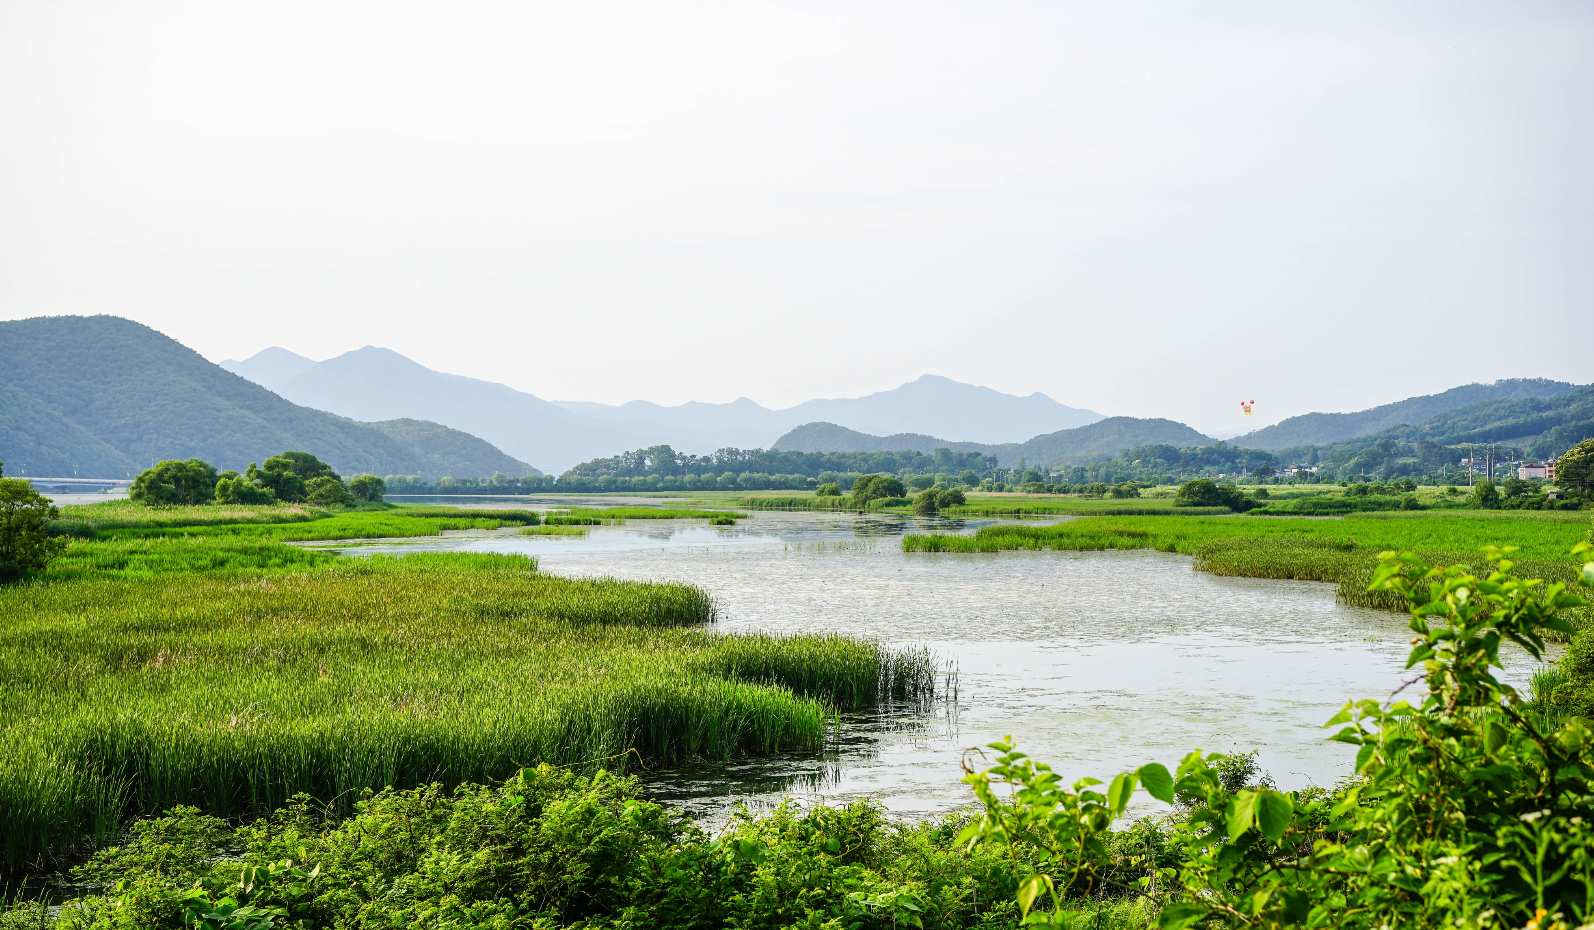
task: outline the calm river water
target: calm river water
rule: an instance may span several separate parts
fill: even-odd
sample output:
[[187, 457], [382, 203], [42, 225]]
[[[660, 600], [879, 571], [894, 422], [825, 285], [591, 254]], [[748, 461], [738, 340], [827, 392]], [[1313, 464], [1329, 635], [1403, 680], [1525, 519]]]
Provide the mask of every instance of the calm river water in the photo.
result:
[[1186, 557], [1152, 552], [949, 554], [902, 553], [902, 532], [934, 526], [966, 530], [975, 525], [838, 514], [756, 513], [733, 528], [678, 521], [635, 521], [577, 537], [530, 537], [508, 532], [463, 534], [390, 548], [527, 553], [550, 573], [687, 581], [713, 593], [723, 632], [832, 632], [927, 648], [956, 670], [957, 694], [927, 713], [902, 710], [846, 718], [835, 746], [823, 753], [651, 773], [646, 777], [654, 795], [713, 820], [738, 800], [758, 806], [789, 797], [834, 802], [869, 796], [899, 814], [934, 814], [971, 801], [958, 765], [967, 751], [1007, 735], [1067, 776], [1110, 775], [1155, 759], [1173, 767], [1187, 750], [1258, 750], [1260, 764], [1283, 788], [1332, 783], [1349, 773], [1354, 747], [1328, 741], [1321, 725], [1349, 697], [1385, 697], [1401, 680], [1409, 633], [1399, 615], [1339, 605], [1329, 584], [1218, 577], [1193, 571]]

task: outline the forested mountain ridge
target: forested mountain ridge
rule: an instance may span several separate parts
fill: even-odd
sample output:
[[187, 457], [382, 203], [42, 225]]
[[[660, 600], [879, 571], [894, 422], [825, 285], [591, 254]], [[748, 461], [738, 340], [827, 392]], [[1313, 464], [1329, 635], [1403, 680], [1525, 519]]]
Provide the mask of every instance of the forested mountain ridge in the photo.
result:
[[1594, 438], [1594, 385], [1577, 387], [1548, 397], [1529, 397], [1486, 401], [1443, 414], [1416, 426], [1400, 426], [1372, 435], [1329, 445], [1296, 447], [1279, 451], [1280, 459], [1323, 466], [1327, 475], [1384, 477], [1431, 474], [1454, 469], [1470, 447], [1480, 444], [1496, 444], [1492, 459], [1503, 462], [1517, 457], [1543, 459], [1556, 456], [1585, 439]]
[[1079, 427], [1039, 435], [1020, 443], [987, 444], [949, 441], [921, 434], [904, 433], [887, 436], [870, 435], [829, 423], [811, 423], [798, 427], [775, 441], [775, 450], [815, 452], [858, 452], [913, 451], [929, 453], [939, 448], [990, 455], [1005, 467], [1021, 463], [1043, 467], [1110, 457], [1129, 448], [1155, 444], [1190, 446], [1210, 444], [1213, 440], [1181, 422], [1158, 418], [1111, 417]]
[[133, 321], [111, 316], [60, 316], [0, 322], [0, 457], [14, 473], [120, 477], [135, 473], [158, 459], [198, 457], [224, 468], [239, 468], [290, 448], [313, 452], [342, 472], [454, 475], [525, 474], [531, 469], [478, 438], [434, 424], [412, 422], [362, 423], [294, 404], [215, 365], [169, 337]]
[[771, 449], [778, 451], [817, 453], [842, 452], [892, 452], [907, 451], [931, 453], [940, 447], [957, 451], [975, 451], [986, 452], [995, 447], [974, 443], [958, 443], [919, 433], [899, 433], [883, 436], [873, 435], [828, 422], [810, 422], [794, 428], [776, 440]]
[[1273, 451], [1309, 446], [1322, 446], [1375, 435], [1396, 428], [1418, 426], [1450, 413], [1481, 404], [1513, 400], [1554, 398], [1575, 389], [1573, 384], [1546, 379], [1503, 379], [1489, 384], [1476, 383], [1459, 386], [1436, 394], [1417, 396], [1363, 410], [1343, 413], [1311, 413], [1290, 417], [1276, 424], [1230, 439], [1232, 444], [1240, 447]]

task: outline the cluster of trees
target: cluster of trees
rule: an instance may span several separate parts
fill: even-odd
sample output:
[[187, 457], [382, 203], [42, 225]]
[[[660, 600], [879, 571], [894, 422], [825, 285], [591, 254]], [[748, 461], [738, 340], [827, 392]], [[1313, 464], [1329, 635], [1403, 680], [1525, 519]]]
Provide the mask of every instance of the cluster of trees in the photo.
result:
[[49, 525], [60, 513], [49, 499], [38, 493], [26, 479], [4, 478], [3, 462], [0, 462], [0, 583], [12, 582], [44, 569], [65, 547], [66, 539], [50, 536]]
[[387, 475], [385, 480], [390, 493], [515, 493], [641, 491], [762, 490], [809, 490], [834, 482], [843, 492], [860, 479], [882, 473], [895, 475], [904, 480], [917, 475], [923, 483], [916, 491], [937, 483], [974, 486], [998, 472], [994, 457], [941, 449], [929, 454], [913, 451], [824, 453], [726, 448], [706, 457], [680, 453], [663, 444], [579, 464], [558, 477], [541, 475], [515, 478], [500, 474], [478, 479], [445, 477], [433, 480], [414, 475]]
[[934, 514], [945, 508], [964, 505], [967, 501], [964, 489], [959, 485], [943, 481], [937, 481], [930, 475], [912, 475], [907, 480], [895, 475], [880, 473], [858, 476], [846, 492], [838, 481], [831, 481], [818, 485], [815, 490], [816, 496], [825, 497], [846, 496], [850, 505], [860, 510], [868, 509], [872, 505], [885, 505], [905, 503], [911, 498], [915, 512], [924, 515]]
[[233, 470], [221, 471], [201, 459], [165, 460], [140, 473], [130, 486], [129, 499], [152, 506], [194, 505], [206, 503], [256, 505], [284, 502], [305, 502], [322, 506], [348, 505], [357, 501], [380, 502], [386, 491], [384, 479], [370, 474], [358, 475], [345, 482], [332, 467], [309, 452], [291, 451], [272, 456], [259, 464], [251, 463], [243, 474]]
[[1180, 486], [1176, 494], [1175, 503], [1180, 506], [1221, 506], [1237, 512], [1248, 510], [1256, 506], [1257, 502], [1247, 496], [1233, 484], [1217, 482], [1207, 478], [1198, 478], [1186, 482]]
[[987, 454], [939, 449], [930, 454], [912, 451], [844, 452], [824, 453], [724, 448], [706, 457], [680, 453], [665, 444], [579, 464], [558, 477], [560, 489], [583, 490], [582, 485], [597, 483], [603, 479], [658, 478], [689, 478], [712, 483], [703, 490], [719, 487], [726, 474], [738, 481], [745, 474], [798, 479], [791, 487], [804, 487], [808, 479], [823, 481], [826, 476], [949, 472], [971, 472], [976, 480], [996, 467], [996, 460]]
[[[412, 475], [388, 475], [386, 481], [389, 491], [416, 493], [501, 493], [643, 491], [835, 489], [836, 494], [846, 493], [855, 482], [878, 474], [896, 475], [914, 493], [939, 484], [984, 490], [1137, 498], [1142, 487], [1208, 478], [1241, 478], [1256, 483], [1352, 482], [1350, 494], [1389, 495], [1412, 492], [1419, 483], [1439, 484], [1453, 481], [1462, 449], [1421, 441], [1409, 445], [1419, 453], [1413, 459], [1399, 440], [1385, 438], [1340, 444], [1328, 450], [1313, 448], [1279, 455], [1225, 444], [1181, 448], [1165, 444], [1140, 446], [1103, 461], [1045, 469], [1024, 465], [1001, 467], [991, 456], [940, 449], [931, 454], [916, 452], [820, 453], [725, 449], [706, 457], [677, 453], [669, 446], [657, 446], [583, 463], [558, 476], [423, 479]], [[1558, 480], [1563, 490], [1581, 500], [1593, 499], [1594, 442], [1582, 442], [1559, 458]], [[1317, 474], [1295, 478], [1288, 474], [1288, 463], [1316, 465]]]
[[966, 497], [962, 488], [936, 485], [920, 490], [913, 499], [915, 513], [921, 515], [933, 515], [944, 509], [965, 505]]

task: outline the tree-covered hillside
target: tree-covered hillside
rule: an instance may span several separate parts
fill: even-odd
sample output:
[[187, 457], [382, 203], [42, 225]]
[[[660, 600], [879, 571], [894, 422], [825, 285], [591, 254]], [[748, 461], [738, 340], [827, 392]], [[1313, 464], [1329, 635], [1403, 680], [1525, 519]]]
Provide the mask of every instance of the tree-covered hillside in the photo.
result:
[[1026, 463], [1043, 465], [1070, 464], [1110, 457], [1130, 448], [1146, 445], [1161, 444], [1189, 447], [1210, 444], [1213, 440], [1184, 423], [1162, 418], [1112, 417], [1078, 428], [1037, 436], [1023, 443], [1002, 447], [998, 456], [1004, 464]]
[[1313, 413], [1296, 416], [1232, 440], [1235, 445], [1247, 448], [1275, 451], [1308, 446], [1322, 446], [1370, 436], [1401, 427], [1421, 425], [1444, 415], [1483, 404], [1531, 399], [1549, 400], [1572, 391], [1575, 385], [1546, 379], [1507, 379], [1488, 384], [1467, 384], [1436, 394], [1419, 396], [1359, 411], [1344, 413]]
[[1547, 397], [1486, 401], [1438, 416], [1416, 426], [1400, 426], [1374, 435], [1340, 443], [1279, 450], [1281, 461], [1302, 462], [1319, 466], [1321, 474], [1341, 478], [1368, 477], [1427, 476], [1455, 470], [1461, 458], [1478, 445], [1495, 444], [1492, 458], [1499, 463], [1517, 458], [1540, 459], [1555, 457], [1585, 439], [1594, 438], [1594, 386], [1583, 386]]
[[977, 443], [948, 441], [934, 436], [916, 433], [901, 433], [879, 436], [861, 432], [830, 422], [814, 422], [804, 424], [782, 435], [774, 444], [774, 451], [810, 453], [916, 452], [929, 454], [938, 449], [987, 452], [994, 447]]
[[1181, 422], [1158, 418], [1110, 417], [1083, 426], [1036, 436], [1022, 443], [989, 444], [947, 441], [933, 436], [912, 433], [878, 436], [862, 433], [831, 423], [808, 423], [789, 432], [774, 443], [775, 450], [811, 452], [865, 452], [910, 451], [929, 453], [941, 449], [992, 456], [1003, 466], [1023, 464], [1044, 467], [1108, 458], [1136, 446], [1159, 444], [1199, 447], [1213, 440]]
[[115, 316], [46, 317], [0, 323], [0, 456], [16, 474], [77, 474], [110, 477], [130, 476], [159, 459], [198, 457], [224, 468], [240, 468], [287, 448], [313, 451], [344, 473], [364, 472], [472, 476], [495, 473], [526, 474], [529, 467], [470, 435], [417, 421], [362, 423], [296, 405], [209, 362], [195, 352], [148, 327]]

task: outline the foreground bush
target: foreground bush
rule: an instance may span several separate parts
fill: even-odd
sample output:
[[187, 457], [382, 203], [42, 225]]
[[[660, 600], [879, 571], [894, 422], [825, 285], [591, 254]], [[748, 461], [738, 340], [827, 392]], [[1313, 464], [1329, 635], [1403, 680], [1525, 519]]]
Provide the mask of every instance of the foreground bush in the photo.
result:
[[0, 928], [136, 928], [140, 930], [306, 928], [650, 928], [925, 927], [1011, 926], [1016, 918], [1012, 869], [995, 853], [965, 854], [952, 843], [955, 825], [892, 826], [875, 808], [862, 804], [803, 813], [787, 807], [762, 817], [739, 816], [717, 837], [660, 806], [640, 799], [637, 781], [601, 773], [587, 777], [544, 766], [522, 772], [501, 785], [366, 793], [347, 819], [331, 819], [304, 797], [266, 818], [237, 828], [187, 807], [138, 823], [119, 846], [102, 850], [72, 874], [80, 894], [53, 919], [28, 906], [0, 916]]
[[6, 583], [43, 570], [65, 547], [65, 541], [51, 537], [48, 526], [60, 513], [48, 499], [36, 492], [28, 481], [20, 479], [5, 479], [0, 468], [0, 583]]

